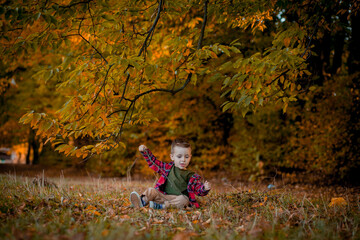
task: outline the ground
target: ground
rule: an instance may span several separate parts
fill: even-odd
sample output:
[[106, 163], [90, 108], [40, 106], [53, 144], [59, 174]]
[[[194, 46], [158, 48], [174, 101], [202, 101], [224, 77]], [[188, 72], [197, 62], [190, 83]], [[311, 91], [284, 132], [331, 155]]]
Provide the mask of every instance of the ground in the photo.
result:
[[70, 177], [59, 172], [57, 176], [48, 177], [46, 171], [38, 173], [37, 177], [23, 176], [19, 173], [0, 173], [0, 238], [5, 239], [167, 239], [331, 239], [360, 239], [360, 214], [359, 189], [339, 186], [321, 187], [310, 185], [290, 185], [274, 182], [275, 188], [267, 189], [268, 184], [256, 183], [231, 182], [224, 179], [212, 179], [213, 188], [207, 197], [198, 197], [201, 209], [184, 209], [154, 210], [147, 207], [140, 209], [133, 209], [128, 199], [131, 191], [141, 192], [146, 188], [154, 185], [155, 176], [149, 181], [136, 181], [124, 178], [103, 178], [90, 176]]

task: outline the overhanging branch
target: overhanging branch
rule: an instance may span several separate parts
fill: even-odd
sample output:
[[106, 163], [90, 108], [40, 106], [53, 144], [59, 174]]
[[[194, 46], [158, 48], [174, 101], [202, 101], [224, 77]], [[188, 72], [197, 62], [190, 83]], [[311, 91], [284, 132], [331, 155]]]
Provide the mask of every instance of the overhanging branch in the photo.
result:
[[[186, 80], [182, 86], [174, 90], [175, 89], [165, 89], [161, 88], [148, 90], [148, 91], [141, 93], [137, 95], [132, 99], [129, 99], [130, 103], [131, 102], [127, 110], [124, 115], [123, 120], [120, 126], [120, 129], [116, 137], [117, 144], [120, 140], [124, 124], [125, 124], [126, 118], [129, 112], [134, 106], [137, 100], [141, 97], [148, 94], [156, 92], [165, 92], [173, 94], [173, 95], [181, 91], [187, 86], [191, 79], [193, 73], [189, 73], [186, 79]], [[204, 4], [204, 13], [201, 31], [200, 34], [197, 47], [197, 50], [201, 49], [203, 40], [204, 38], [205, 30], [207, 19], [207, 10], [208, 0], [206, 0]], [[150, 29], [147, 37], [143, 44], [141, 49], [139, 53], [139, 57], [140, 56], [142, 52], [146, 47], [146, 43], [148, 39], [151, 35], [155, 28], [157, 22], [160, 15], [160, 10], [161, 4], [159, 4], [159, 8], [157, 18], [156, 18], [152, 28]], [[108, 115], [108, 117], [110, 116], [119, 111], [116, 111]], [[125, 88], [123, 94], [124, 97], [125, 92]], [[131, 116], [129, 120], [130, 122], [131, 118]], [[129, 77], [128, 75], [127, 82]]]

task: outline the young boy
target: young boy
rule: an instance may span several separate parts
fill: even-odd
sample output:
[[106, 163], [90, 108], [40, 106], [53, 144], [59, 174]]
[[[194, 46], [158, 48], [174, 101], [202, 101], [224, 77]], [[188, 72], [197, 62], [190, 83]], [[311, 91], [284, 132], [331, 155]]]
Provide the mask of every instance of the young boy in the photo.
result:
[[173, 162], [165, 163], [158, 160], [145, 145], [139, 146], [139, 150], [147, 162], [150, 168], [161, 174], [161, 176], [154, 188], [148, 188], [141, 196], [136, 192], [132, 192], [130, 195], [130, 200], [135, 208], [146, 206], [148, 203], [151, 208], [158, 209], [164, 209], [170, 207], [184, 208], [189, 205], [199, 208], [199, 206], [194, 195], [203, 196], [207, 195], [211, 188], [211, 184], [207, 181], [203, 184], [199, 175], [186, 169], [189, 164], [191, 159], [191, 145], [184, 139], [180, 139], [173, 140], [171, 147], [171, 152], [170, 157]]

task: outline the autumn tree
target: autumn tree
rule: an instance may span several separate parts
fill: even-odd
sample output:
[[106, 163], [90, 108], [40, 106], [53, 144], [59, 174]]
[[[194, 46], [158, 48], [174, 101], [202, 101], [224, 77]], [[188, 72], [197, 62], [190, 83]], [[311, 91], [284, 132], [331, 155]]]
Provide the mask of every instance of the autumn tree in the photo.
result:
[[[173, 120], [167, 129], [179, 126], [183, 132], [200, 139], [215, 138], [235, 148], [234, 153], [255, 148], [247, 146], [236, 150], [240, 138], [248, 137], [246, 132], [236, 137], [233, 132], [243, 124], [240, 119], [246, 117], [247, 124], [259, 123], [251, 118], [269, 106], [275, 106], [275, 112], [269, 120], [275, 122], [288, 122], [286, 114], [288, 107], [300, 106], [301, 117], [306, 109], [306, 103], [317, 98], [317, 87], [328, 83], [329, 75], [341, 72], [346, 46], [346, 35], [344, 31], [349, 23], [349, 19], [355, 18], [358, 7], [356, 1], [344, 1], [340, 3], [316, 1], [156, 1], [48, 1], [38, 4], [23, 1], [7, 2], [1, 7], [3, 52], [5, 56], [20, 56], [26, 61], [38, 62], [28, 56], [39, 52], [46, 59], [37, 68], [32, 77], [33, 81], [41, 81], [57, 86], [57, 91], [69, 98], [58, 111], [31, 111], [22, 117], [21, 122], [32, 126], [40, 137], [53, 144], [57, 150], [68, 155], [85, 158], [119, 147], [123, 148], [132, 139], [125, 133], [144, 129], [144, 125], [156, 126], [154, 120], [160, 120], [160, 126], [166, 117], [158, 113], [185, 100], [184, 108], [190, 107], [199, 111], [213, 109], [207, 114], [213, 119], [212, 126], [221, 123], [219, 128], [206, 127], [200, 115], [193, 119], [173, 113], [168, 116]], [[197, 135], [183, 127], [187, 121], [198, 122], [198, 129], [208, 129], [206, 135]], [[249, 156], [259, 162], [273, 163], [273, 157], [265, 157], [258, 146]], [[220, 147], [216, 153], [226, 157], [226, 147]], [[278, 154], [286, 162], [286, 155], [284, 151]], [[216, 111], [220, 104], [225, 114]], [[289, 152], [300, 148], [290, 145]], [[182, 97], [194, 90], [192, 97]], [[270, 140], [279, 145], [277, 137]], [[335, 25], [339, 31], [330, 31]], [[279, 136], [283, 137], [286, 132], [279, 132]], [[255, 163], [244, 158], [244, 162]], [[356, 58], [353, 53], [348, 58]], [[234, 162], [242, 162], [235, 157]], [[176, 121], [183, 122], [177, 126]], [[221, 98], [214, 98], [215, 94]]]
[[[153, 2], [144, 1], [126, 2], [95, 2], [91, 1], [73, 2], [67, 3], [46, 3], [38, 5], [19, 2], [8, 5], [2, 11], [6, 18], [5, 26], [13, 31], [22, 31], [25, 27], [30, 34], [10, 40], [12, 45], [7, 50], [25, 53], [35, 45], [49, 53], [53, 61], [50, 65], [42, 67], [33, 77], [59, 82], [57, 87], [71, 97], [55, 115], [31, 112], [21, 120], [25, 123], [30, 123], [44, 137], [58, 146], [58, 150], [70, 154], [84, 157], [92, 153], [97, 153], [115, 146], [121, 144], [121, 132], [130, 124], [141, 124], [150, 121], [153, 117], [149, 111], [142, 109], [142, 104], [153, 92], [166, 92], [174, 94], [184, 89], [189, 82], [196, 84], [198, 77], [206, 74], [214, 76], [214, 80], [223, 79], [225, 88], [229, 89], [223, 95], [229, 94], [229, 101], [224, 103], [224, 109], [240, 109], [244, 114], [265, 102], [281, 99], [286, 105], [295, 98], [291, 95], [284, 95], [284, 90], [295, 91], [298, 86], [285, 78], [285, 72], [289, 79], [306, 74], [304, 58], [306, 51], [306, 28], [291, 23], [286, 29], [281, 29], [274, 37], [273, 44], [264, 52], [247, 57], [238, 49], [239, 44], [236, 39], [229, 43], [210, 42], [203, 44], [204, 36], [214, 34], [219, 25], [226, 25], [230, 28], [251, 28], [252, 33], [266, 29], [266, 21], [272, 19], [273, 12], [279, 10], [274, 2], [237, 2], [231, 1], [225, 4], [196, 1], [172, 2], [163, 1]], [[96, 139], [94, 144], [78, 147], [69, 144], [70, 138], [80, 138], [89, 137]], [[215, 69], [206, 68], [206, 63], [212, 58], [217, 58], [224, 53], [227, 57], [221, 66]], [[31, 31], [35, 24], [37, 31]], [[183, 24], [175, 24], [178, 20]]]

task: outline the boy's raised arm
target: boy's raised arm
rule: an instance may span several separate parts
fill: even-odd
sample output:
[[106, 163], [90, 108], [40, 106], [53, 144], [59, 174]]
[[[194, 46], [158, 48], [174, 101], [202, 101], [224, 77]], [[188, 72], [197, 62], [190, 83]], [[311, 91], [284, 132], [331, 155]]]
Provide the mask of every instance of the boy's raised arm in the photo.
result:
[[204, 185], [201, 180], [202, 180], [201, 176], [197, 174], [195, 174], [189, 179], [188, 191], [190, 191], [199, 196], [204, 196], [208, 194], [211, 188], [211, 187], [210, 183], [206, 181]]
[[154, 170], [154, 171], [163, 175], [165, 174], [166, 167], [166, 163], [163, 162], [158, 160], [157, 159], [148, 148], [144, 145], [140, 145], [139, 148], [140, 153], [141, 153], [147, 162], [150, 168]]

